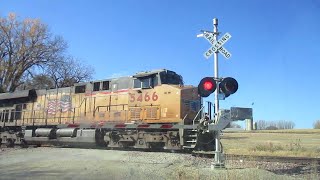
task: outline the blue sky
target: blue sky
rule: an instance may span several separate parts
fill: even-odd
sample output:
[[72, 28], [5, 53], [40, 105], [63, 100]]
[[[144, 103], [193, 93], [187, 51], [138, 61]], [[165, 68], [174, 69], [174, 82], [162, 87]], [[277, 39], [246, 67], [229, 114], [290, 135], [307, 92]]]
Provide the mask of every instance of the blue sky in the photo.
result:
[[[219, 72], [221, 76], [230, 76], [236, 78], [239, 83], [239, 91], [220, 103], [223, 108], [233, 106], [254, 107], [254, 120], [290, 120], [295, 122], [297, 128], [311, 128], [313, 121], [320, 118], [320, 85], [319, 81], [320, 73], [320, 45], [320, 0], [284, 0], [280, 1], [272, 0], [267, 1], [245, 0], [178, 1], [166, 0], [158, 1], [154, 0], [102, 1], [57, 0], [53, 1], [44, 0], [6, 1], [0, 0], [0, 15], [5, 16], [10, 12], [14, 12], [22, 18], [38, 18], [49, 25], [52, 34], [61, 35], [68, 42], [70, 54], [92, 65], [96, 71], [95, 79], [103, 79], [111, 76], [130, 75], [138, 71], [162, 68], [171, 69], [182, 75], [186, 84], [197, 85], [203, 76], [213, 76], [213, 59], [207, 60], [202, 55], [211, 46], [205, 39], [196, 37], [201, 29], [212, 30], [212, 19], [216, 17], [219, 21], [219, 31], [223, 33], [228, 32], [233, 36], [224, 46], [232, 53], [232, 58], [227, 60], [219, 54]], [[208, 100], [214, 100], [211, 95]]]

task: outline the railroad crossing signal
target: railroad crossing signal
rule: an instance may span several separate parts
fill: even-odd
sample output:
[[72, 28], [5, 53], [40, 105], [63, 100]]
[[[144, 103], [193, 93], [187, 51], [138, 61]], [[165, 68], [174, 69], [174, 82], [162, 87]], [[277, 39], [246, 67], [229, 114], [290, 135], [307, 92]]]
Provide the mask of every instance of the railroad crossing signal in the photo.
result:
[[207, 97], [211, 94], [216, 90], [217, 86], [219, 87], [218, 92], [218, 93], [224, 97], [220, 99], [223, 99], [230, 96], [230, 95], [235, 93], [238, 89], [238, 83], [234, 78], [230, 77], [223, 78], [218, 80], [216, 80], [212, 77], [204, 77], [200, 82], [198, 86], [198, 94], [202, 97]]
[[212, 46], [204, 53], [204, 57], [207, 59], [216, 52], [218, 51], [219, 52], [227, 59], [229, 59], [231, 57], [231, 53], [225, 48], [223, 46], [232, 36], [228, 33], [226, 33], [217, 41], [214, 40], [214, 33], [212, 32], [205, 31], [204, 34], [204, 38], [207, 39]]
[[[220, 120], [219, 119], [221, 115], [219, 115], [219, 92], [226, 97], [236, 92], [238, 88], [238, 83], [232, 78], [219, 78], [218, 67], [218, 55], [219, 51], [227, 60], [231, 57], [231, 53], [226, 50], [223, 46], [232, 36], [228, 33], [224, 34], [218, 41], [219, 32], [218, 31], [218, 19], [214, 17], [213, 22], [213, 32], [205, 31], [201, 34], [197, 35], [197, 37], [205, 37], [209, 42], [212, 46], [203, 54], [207, 60], [210, 56], [214, 55], [214, 78], [211, 77], [211, 81], [205, 78], [199, 82], [198, 88], [198, 92], [200, 96], [205, 97], [209, 96], [211, 93], [215, 92], [215, 101], [214, 105], [215, 119], [215, 124], [218, 124]], [[224, 163], [222, 159], [222, 151], [220, 145], [220, 131], [215, 131], [215, 167], [224, 167]], [[213, 88], [214, 82], [213, 84], [212, 80], [217, 82], [215, 88]]]

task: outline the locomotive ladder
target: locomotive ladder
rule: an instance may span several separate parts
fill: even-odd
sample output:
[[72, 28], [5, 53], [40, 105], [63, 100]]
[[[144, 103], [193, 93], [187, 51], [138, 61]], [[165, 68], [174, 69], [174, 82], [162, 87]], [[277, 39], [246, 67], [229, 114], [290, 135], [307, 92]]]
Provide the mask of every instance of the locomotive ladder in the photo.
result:
[[[198, 130], [194, 128], [195, 129], [185, 129], [183, 132], [183, 148], [186, 149], [192, 150], [196, 147], [198, 132]], [[199, 119], [198, 117], [201, 113], [204, 107], [203, 105], [202, 107], [198, 112], [194, 119], [193, 120], [193, 125], [194, 127], [198, 125], [200, 121], [200, 117]], [[203, 117], [203, 116], [204, 115], [200, 116]]]
[[195, 129], [185, 129], [184, 132], [184, 143], [183, 147], [184, 149], [188, 149], [193, 150], [195, 148], [197, 141], [197, 130]]

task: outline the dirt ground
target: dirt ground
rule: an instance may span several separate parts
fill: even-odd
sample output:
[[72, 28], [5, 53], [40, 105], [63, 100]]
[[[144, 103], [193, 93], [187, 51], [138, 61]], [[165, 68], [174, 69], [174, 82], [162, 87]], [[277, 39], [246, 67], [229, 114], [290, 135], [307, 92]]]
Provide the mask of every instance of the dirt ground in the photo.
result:
[[[235, 160], [226, 160], [226, 170], [219, 170], [211, 168], [212, 159], [196, 157], [186, 154], [158, 152], [124, 151], [112, 150], [92, 149], [59, 148], [45, 147], [39, 148], [17, 149], [9, 149], [5, 148], [0, 150], [0, 179], [154, 179], [231, 179], [306, 179], [319, 179], [318, 175], [314, 173], [301, 174], [289, 173], [285, 170], [293, 169], [295, 165], [284, 163], [265, 164], [260, 162], [250, 162]], [[274, 170], [284, 169], [283, 173]]]

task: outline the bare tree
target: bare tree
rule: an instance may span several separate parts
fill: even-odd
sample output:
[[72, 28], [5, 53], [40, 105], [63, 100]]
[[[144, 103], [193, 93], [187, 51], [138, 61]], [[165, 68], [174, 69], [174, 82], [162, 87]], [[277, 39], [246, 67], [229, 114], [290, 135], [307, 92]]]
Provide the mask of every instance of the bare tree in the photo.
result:
[[281, 125], [283, 126], [277, 128], [282, 129], [293, 129], [295, 125], [295, 123], [291, 121], [282, 120], [281, 122], [283, 123]]
[[40, 74], [32, 76], [32, 78], [28, 79], [26, 79], [22, 85], [17, 88], [17, 89], [21, 90], [28, 89], [50, 89], [55, 87], [54, 84], [53, 80], [47, 75], [45, 74]]
[[90, 80], [91, 79], [94, 72], [93, 68], [91, 66], [87, 65], [82, 62], [71, 57], [67, 57], [69, 58], [62, 59], [59, 61], [54, 63], [50, 63], [45, 69], [46, 75], [52, 79], [54, 83], [54, 87], [66, 87], [74, 85], [74, 83], [76, 83]]
[[89, 65], [87, 65], [80, 61], [76, 61], [74, 58], [70, 57], [62, 60], [62, 58], [58, 61], [54, 63], [50, 63], [42, 68], [43, 69], [38, 69], [38, 71], [42, 70], [42, 73], [34, 75], [34, 73], [29, 73], [25, 79], [22, 85], [18, 87], [19, 90], [24, 89], [46, 89], [66, 87], [72, 86], [76, 83], [87, 81], [91, 80], [94, 72], [93, 68]]
[[287, 129], [294, 129], [295, 125], [295, 123], [291, 121], [289, 121], [289, 125], [288, 125]]
[[320, 120], [316, 120], [313, 124], [314, 129], [320, 129]]
[[15, 14], [11, 13], [5, 18], [0, 18], [0, 92], [12, 92], [22, 83], [21, 79], [27, 71], [36, 66], [43, 66], [49, 63], [53, 63], [62, 56], [67, 46], [63, 39], [58, 36], [53, 36], [49, 31], [46, 25], [40, 22], [40, 20], [34, 19], [26, 19], [22, 21], [18, 20]]
[[286, 122], [284, 120], [280, 120], [277, 122], [277, 126], [275, 126], [279, 129], [285, 129]]
[[280, 129], [293, 129], [295, 125], [295, 123], [291, 121], [290, 121], [283, 120], [278, 122], [281, 122], [281, 126], [277, 126], [279, 130]]
[[267, 125], [265, 120], [258, 120], [257, 123], [257, 128], [258, 130], [262, 130], [266, 129]]

